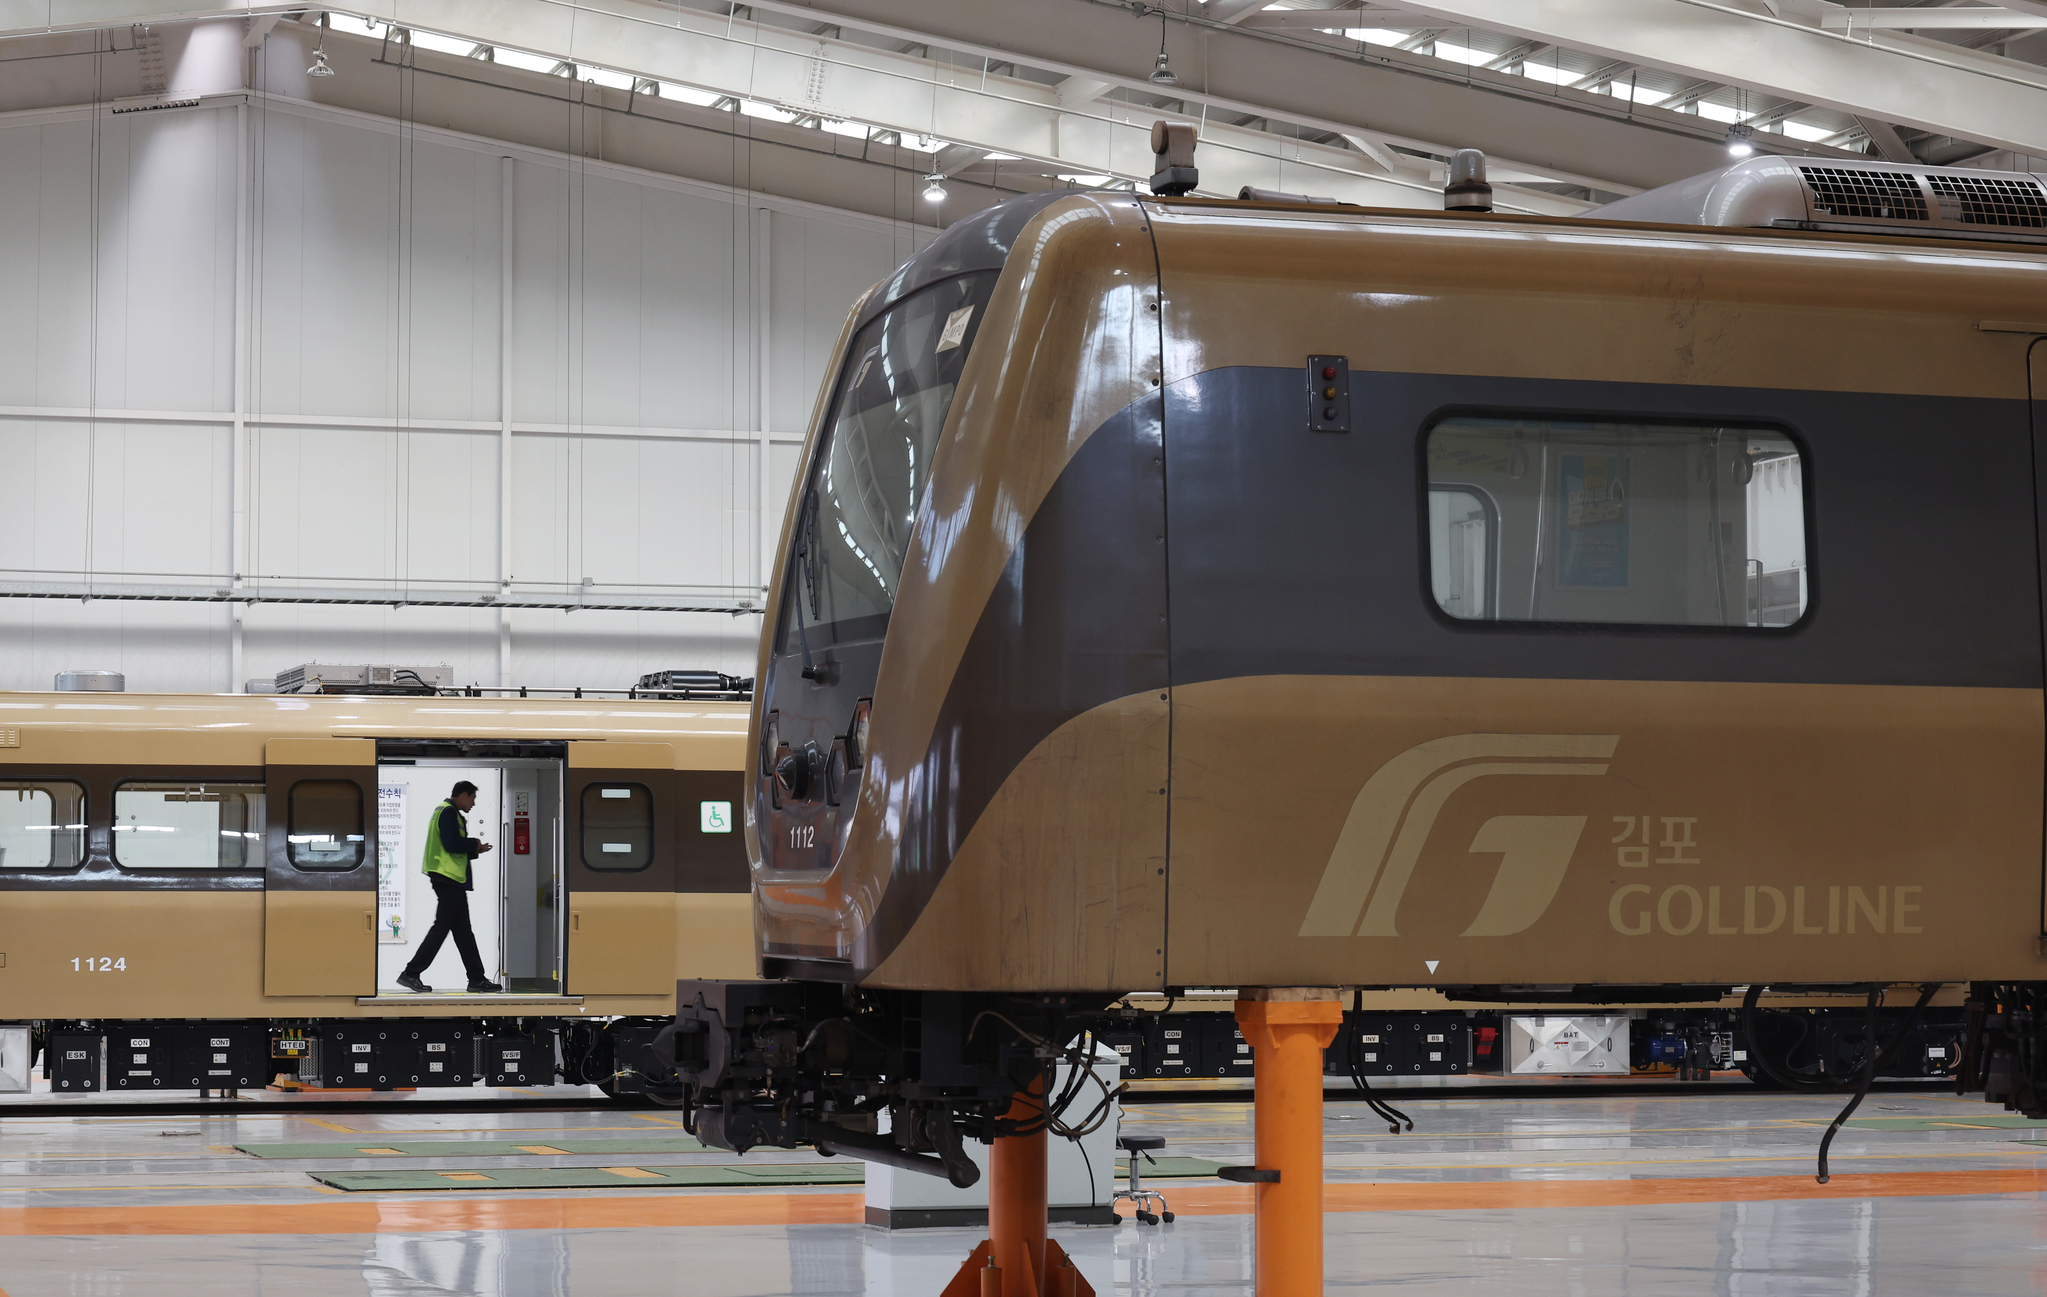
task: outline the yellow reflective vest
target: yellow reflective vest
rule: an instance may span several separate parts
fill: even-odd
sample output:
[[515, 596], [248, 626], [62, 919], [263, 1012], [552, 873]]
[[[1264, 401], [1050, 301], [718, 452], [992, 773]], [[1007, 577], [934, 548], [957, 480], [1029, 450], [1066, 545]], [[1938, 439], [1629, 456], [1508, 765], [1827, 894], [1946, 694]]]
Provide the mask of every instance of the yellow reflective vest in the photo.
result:
[[[423, 862], [423, 873], [443, 875], [458, 883], [466, 885], [469, 880], [469, 857], [448, 851], [442, 843], [440, 828], [442, 814], [452, 808], [452, 801], [444, 800], [434, 811], [426, 838]], [[462, 837], [467, 838], [466, 817], [457, 809], [456, 814]]]

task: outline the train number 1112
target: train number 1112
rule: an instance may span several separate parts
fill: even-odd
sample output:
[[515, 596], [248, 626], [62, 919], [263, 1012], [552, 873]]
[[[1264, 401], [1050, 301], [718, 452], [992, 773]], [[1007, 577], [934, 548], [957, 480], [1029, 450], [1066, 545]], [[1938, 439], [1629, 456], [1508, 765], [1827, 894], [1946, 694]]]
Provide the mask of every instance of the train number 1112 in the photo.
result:
[[74, 971], [85, 972], [126, 972], [126, 957], [88, 957], [74, 957], [71, 961]]

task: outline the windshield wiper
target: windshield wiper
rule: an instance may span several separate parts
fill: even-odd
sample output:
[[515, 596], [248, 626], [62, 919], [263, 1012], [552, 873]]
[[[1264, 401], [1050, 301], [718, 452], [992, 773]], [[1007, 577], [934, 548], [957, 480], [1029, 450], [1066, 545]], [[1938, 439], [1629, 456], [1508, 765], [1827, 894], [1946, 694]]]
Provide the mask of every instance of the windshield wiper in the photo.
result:
[[816, 617], [817, 585], [814, 553], [815, 543], [815, 526], [818, 498], [814, 489], [807, 497], [797, 531], [796, 559], [801, 565], [803, 589], [791, 592], [804, 664], [800, 673], [803, 678], [820, 684], [827, 683], [828, 670], [815, 664], [807, 639], [807, 629], [803, 606], [806, 593], [811, 605], [811, 616]]

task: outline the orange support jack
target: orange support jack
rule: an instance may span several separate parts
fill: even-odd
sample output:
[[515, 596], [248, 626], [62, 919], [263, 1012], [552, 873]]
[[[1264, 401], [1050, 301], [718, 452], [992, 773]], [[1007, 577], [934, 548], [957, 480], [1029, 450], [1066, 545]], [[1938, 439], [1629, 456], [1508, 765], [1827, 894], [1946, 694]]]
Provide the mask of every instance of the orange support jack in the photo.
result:
[[1342, 1022], [1342, 1006], [1333, 989], [1275, 988], [1253, 991], [1235, 1003], [1236, 1020], [1254, 1052], [1256, 1168], [1260, 1172], [1279, 1172], [1277, 1181], [1255, 1183], [1255, 1292], [1258, 1297], [1323, 1297], [1323, 1054]]
[[[1042, 1128], [1036, 1134], [998, 1138], [989, 1146], [989, 1238], [979, 1243], [940, 1297], [1095, 1297], [1095, 1293], [1057, 1243], [1047, 1238], [1048, 1216], [1047, 1134]], [[1040, 1077], [1028, 1091], [1016, 1095], [1006, 1116], [1012, 1122], [1038, 1121], [1044, 1108], [1044, 1081]]]

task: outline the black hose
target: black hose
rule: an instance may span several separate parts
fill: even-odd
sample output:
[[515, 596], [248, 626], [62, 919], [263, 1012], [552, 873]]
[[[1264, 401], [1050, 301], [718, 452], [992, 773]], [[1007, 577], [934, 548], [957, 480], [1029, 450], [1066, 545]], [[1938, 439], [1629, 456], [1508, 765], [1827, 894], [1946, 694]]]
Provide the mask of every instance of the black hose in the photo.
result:
[[1835, 1082], [1816, 1081], [1787, 1070], [1780, 1070], [1763, 1045], [1757, 1026], [1757, 1004], [1764, 987], [1763, 983], [1752, 983], [1749, 987], [1741, 1009], [1743, 1029], [1748, 1041], [1750, 1057], [1771, 1079], [1789, 1089], [1815, 1093], [1837, 1092], [1841, 1087]]
[[1353, 992], [1353, 1001], [1346, 1061], [1349, 1074], [1370, 1108], [1380, 1119], [1388, 1122], [1390, 1134], [1400, 1134], [1403, 1123], [1410, 1133], [1413, 1129], [1413, 1122], [1406, 1114], [1372, 1092], [1362, 1071], [1361, 1048], [1358, 1026], [1362, 1018], [1362, 990]]
[[1858, 1083], [1850, 1100], [1830, 1124], [1822, 1138], [1818, 1153], [1816, 1177], [1817, 1183], [1824, 1185], [1829, 1182], [1828, 1157], [1830, 1146], [1835, 1136], [1866, 1096], [1878, 1068], [1877, 1025], [1883, 994], [1882, 986], [1873, 985], [1868, 989], [1866, 1017], [1865, 1062]]

